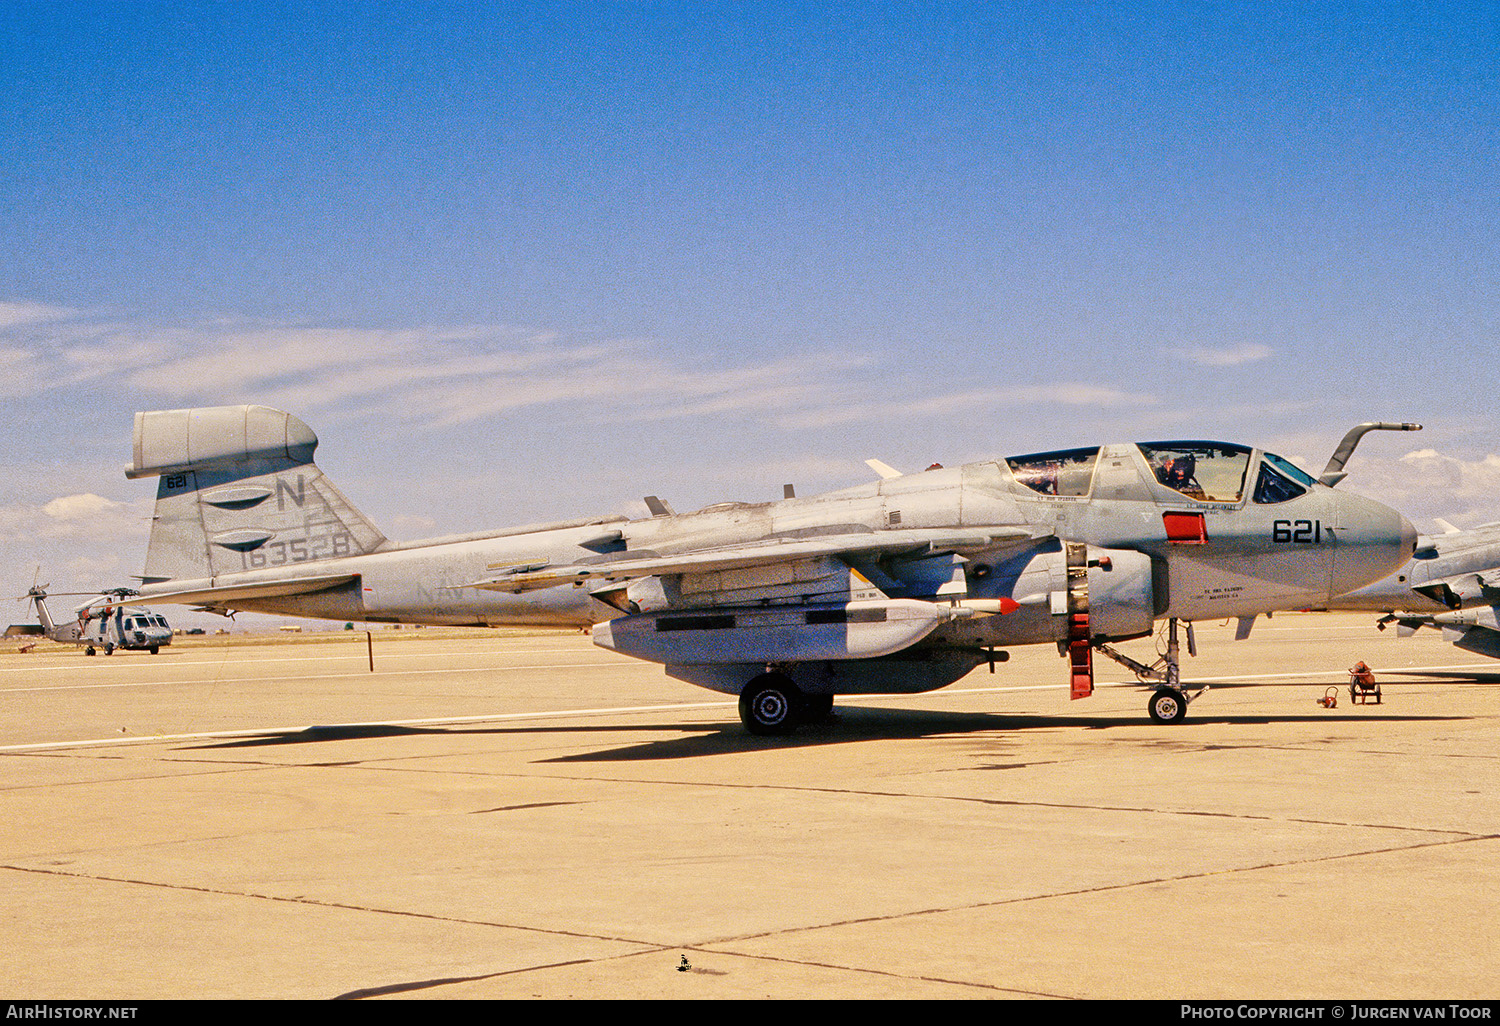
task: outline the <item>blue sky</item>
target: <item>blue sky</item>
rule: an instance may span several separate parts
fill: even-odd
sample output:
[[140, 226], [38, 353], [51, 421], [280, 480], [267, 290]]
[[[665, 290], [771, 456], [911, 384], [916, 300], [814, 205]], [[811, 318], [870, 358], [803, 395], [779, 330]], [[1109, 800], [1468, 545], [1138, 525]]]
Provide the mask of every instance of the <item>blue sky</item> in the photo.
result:
[[1493, 4], [406, 3], [0, 3], [0, 430], [0, 578], [20, 593], [39, 563], [56, 588], [125, 584], [143, 561], [152, 486], [124, 479], [134, 411], [257, 401], [296, 412], [320, 434], [319, 464], [389, 535], [402, 539], [595, 513], [644, 512], [640, 496], [659, 493], [679, 508], [845, 486], [868, 478], [867, 456], [907, 469], [1089, 442], [1193, 436], [1264, 445], [1318, 470], [1348, 426], [1370, 419], [1422, 421], [1423, 434], [1367, 438], [1344, 485], [1400, 506], [1421, 527], [1500, 520], [1500, 418], [1495, 414], [1500, 204], [1500, 6]]

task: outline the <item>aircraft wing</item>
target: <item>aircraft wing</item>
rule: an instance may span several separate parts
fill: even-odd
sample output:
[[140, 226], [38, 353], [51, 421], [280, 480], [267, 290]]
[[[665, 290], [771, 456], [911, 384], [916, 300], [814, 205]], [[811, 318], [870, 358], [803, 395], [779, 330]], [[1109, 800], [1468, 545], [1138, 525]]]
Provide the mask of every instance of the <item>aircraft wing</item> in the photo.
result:
[[323, 591], [356, 581], [360, 576], [356, 573], [314, 576], [229, 585], [216, 585], [213, 578], [185, 581], [164, 582], [166, 586], [179, 585], [176, 590], [154, 590], [152, 586], [147, 586], [138, 597], [131, 599], [132, 604], [151, 604], [158, 603], [222, 605], [236, 601], [313, 593]]
[[1490, 569], [1482, 572], [1470, 572], [1439, 579], [1414, 587], [1415, 591], [1453, 609], [1457, 609], [1480, 602], [1492, 605], [1500, 601], [1500, 571]]
[[1030, 543], [1048, 535], [1025, 528], [997, 526], [967, 529], [908, 529], [872, 532], [854, 532], [804, 537], [775, 538], [664, 555], [642, 550], [565, 564], [531, 563], [518, 565], [464, 586], [496, 591], [521, 592], [595, 580], [618, 581], [652, 576], [704, 573], [774, 564], [826, 556], [911, 555], [961, 554]]
[[1491, 658], [1500, 658], [1500, 633], [1485, 626], [1475, 626], [1451, 628], [1445, 626], [1443, 633], [1444, 640], [1451, 642], [1457, 648]]

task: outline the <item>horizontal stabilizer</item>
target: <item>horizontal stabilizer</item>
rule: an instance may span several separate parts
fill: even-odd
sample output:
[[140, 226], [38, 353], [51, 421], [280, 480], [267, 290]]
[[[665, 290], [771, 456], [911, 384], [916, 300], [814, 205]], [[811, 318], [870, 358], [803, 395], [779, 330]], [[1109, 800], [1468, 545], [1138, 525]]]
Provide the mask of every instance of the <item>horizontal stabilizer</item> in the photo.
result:
[[4, 634], [5, 637], [28, 636], [44, 635], [46, 630], [39, 624], [19, 624], [8, 626]]

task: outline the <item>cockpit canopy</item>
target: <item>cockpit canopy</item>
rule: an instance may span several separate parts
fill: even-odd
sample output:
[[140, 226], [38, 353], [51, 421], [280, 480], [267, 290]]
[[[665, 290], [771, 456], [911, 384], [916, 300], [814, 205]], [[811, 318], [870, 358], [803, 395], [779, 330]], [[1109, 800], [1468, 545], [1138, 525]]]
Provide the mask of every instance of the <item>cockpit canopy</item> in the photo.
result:
[[[1196, 501], [1232, 504], [1242, 501], [1254, 455], [1253, 449], [1237, 444], [1195, 440], [1140, 443], [1136, 446], [1159, 484]], [[1089, 447], [1030, 454], [1005, 459], [1015, 481], [1042, 495], [1080, 497], [1089, 495], [1101, 447]], [[1313, 487], [1314, 479], [1281, 456], [1262, 452], [1251, 498], [1257, 504], [1276, 504], [1300, 497]]]
[[1100, 447], [1091, 447], [1034, 454], [1010, 458], [1006, 460], [1014, 478], [1020, 483], [1044, 495], [1083, 496], [1088, 495]]
[[1253, 501], [1262, 504], [1273, 504], [1287, 501], [1305, 494], [1316, 483], [1312, 477], [1282, 457], [1265, 451], [1262, 455], [1262, 463], [1253, 495]]
[[150, 614], [139, 614], [125, 618], [123, 626], [127, 629], [154, 627], [169, 629], [167, 623], [160, 615]]
[[1232, 444], [1197, 441], [1139, 443], [1139, 448], [1159, 483], [1195, 500], [1220, 503], [1236, 503], [1243, 497], [1245, 479], [1251, 456], [1250, 448]]

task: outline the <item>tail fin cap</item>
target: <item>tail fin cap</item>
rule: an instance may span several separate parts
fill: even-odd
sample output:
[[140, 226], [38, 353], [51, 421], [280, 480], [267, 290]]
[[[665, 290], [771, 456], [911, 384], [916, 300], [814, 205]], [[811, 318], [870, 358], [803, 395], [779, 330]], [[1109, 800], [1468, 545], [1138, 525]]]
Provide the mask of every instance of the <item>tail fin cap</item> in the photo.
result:
[[126, 469], [126, 476], [131, 479], [200, 469], [260, 459], [284, 459], [298, 464], [311, 462], [318, 443], [317, 435], [303, 421], [288, 413], [263, 406], [247, 405], [135, 413], [133, 464]]

